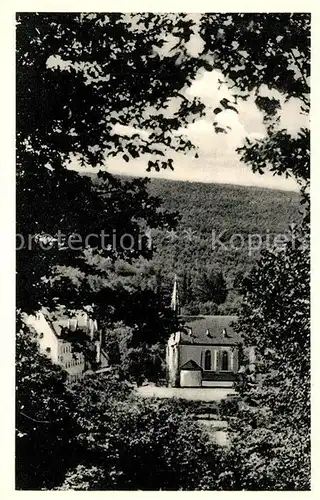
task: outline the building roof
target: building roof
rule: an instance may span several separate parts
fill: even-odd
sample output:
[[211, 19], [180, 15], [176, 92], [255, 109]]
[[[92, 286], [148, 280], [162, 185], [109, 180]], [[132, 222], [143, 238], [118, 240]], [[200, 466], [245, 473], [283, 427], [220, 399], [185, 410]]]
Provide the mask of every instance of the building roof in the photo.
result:
[[185, 316], [183, 319], [184, 325], [181, 330], [180, 343], [183, 344], [219, 345], [235, 345], [239, 343], [240, 339], [239, 335], [234, 330], [233, 325], [237, 320], [237, 316], [194, 316], [189, 318]]
[[67, 315], [61, 313], [57, 315], [51, 313], [45, 310], [44, 315], [48, 323], [51, 325], [52, 329], [56, 336], [61, 337], [65, 331], [72, 332], [81, 330], [87, 332], [92, 329], [93, 332], [97, 331], [97, 325], [96, 321], [88, 317], [86, 313], [79, 312], [72, 317], [68, 317]]
[[51, 325], [55, 334], [60, 337], [63, 332], [63, 330], [65, 327], [66, 329], [68, 325], [67, 320], [58, 320], [52, 321], [48, 320]]
[[197, 371], [202, 371], [202, 369], [195, 361], [191, 360], [190, 360], [184, 364], [180, 367], [180, 370]]

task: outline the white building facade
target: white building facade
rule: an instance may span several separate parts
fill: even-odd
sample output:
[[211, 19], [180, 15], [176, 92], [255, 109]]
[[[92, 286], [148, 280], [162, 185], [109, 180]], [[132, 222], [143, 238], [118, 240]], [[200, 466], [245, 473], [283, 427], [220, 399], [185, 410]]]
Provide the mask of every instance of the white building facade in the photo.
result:
[[101, 346], [101, 333], [98, 329], [97, 321], [89, 317], [87, 313], [83, 312], [78, 313], [75, 317], [69, 318], [64, 316], [56, 318], [46, 311], [43, 310], [34, 315], [24, 316], [24, 322], [35, 330], [39, 344], [40, 351], [49, 357], [53, 363], [58, 365], [67, 372], [67, 382], [71, 383], [81, 379], [88, 368], [88, 363], [83, 352], [75, 348], [75, 343], [77, 343], [77, 338], [84, 335], [87, 337], [92, 350], [94, 363], [96, 368], [102, 369], [108, 366], [108, 358], [104, 353]]

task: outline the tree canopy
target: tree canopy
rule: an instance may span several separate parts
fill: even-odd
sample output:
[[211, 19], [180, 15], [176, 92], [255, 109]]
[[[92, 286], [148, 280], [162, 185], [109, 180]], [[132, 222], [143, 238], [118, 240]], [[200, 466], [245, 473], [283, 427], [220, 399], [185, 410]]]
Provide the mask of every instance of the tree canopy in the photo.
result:
[[[266, 138], [247, 143], [241, 150], [243, 161], [261, 173], [267, 168], [278, 174], [292, 175], [301, 180], [309, 179], [308, 162], [304, 154], [309, 148], [309, 132], [303, 128], [295, 138], [277, 126], [277, 113], [281, 112], [281, 98], [264, 98], [259, 94], [262, 86], [281, 93], [284, 99], [297, 98], [301, 100], [301, 112], [308, 112], [308, 89], [310, 66], [310, 16], [298, 14], [204, 14], [197, 18], [187, 14], [72, 14], [19, 13], [17, 20], [17, 231], [25, 236], [49, 234], [54, 238], [58, 230], [67, 235], [92, 233], [97, 229], [117, 229], [137, 234], [137, 215], [149, 225], [174, 224], [159, 215], [159, 202], [148, 199], [142, 181], [121, 184], [105, 173], [103, 178], [107, 184], [108, 200], [102, 200], [93, 192], [89, 182], [66, 167], [75, 157], [80, 164], [99, 166], [109, 157], [120, 156], [126, 161], [141, 155], [151, 158], [147, 168], [174, 168], [170, 152], [193, 148], [191, 142], [179, 132], [182, 127], [208, 111], [199, 99], [186, 98], [185, 91], [200, 71], [220, 70], [234, 90], [234, 103], [223, 102], [215, 111], [218, 115], [231, 106], [237, 111], [237, 101], [253, 94], [268, 123]], [[17, 267], [19, 274], [18, 298], [34, 296], [36, 305], [42, 294], [49, 300], [44, 286], [58, 261], [78, 266], [83, 263], [81, 248], [79, 252], [57, 251], [57, 245], [52, 252], [19, 251]], [[192, 53], [187, 45], [199, 36], [202, 43], [197, 55]], [[119, 132], [119, 125], [130, 126], [134, 133]], [[217, 121], [213, 121], [213, 131], [226, 132]], [[34, 269], [25, 276], [23, 270], [28, 267]]]

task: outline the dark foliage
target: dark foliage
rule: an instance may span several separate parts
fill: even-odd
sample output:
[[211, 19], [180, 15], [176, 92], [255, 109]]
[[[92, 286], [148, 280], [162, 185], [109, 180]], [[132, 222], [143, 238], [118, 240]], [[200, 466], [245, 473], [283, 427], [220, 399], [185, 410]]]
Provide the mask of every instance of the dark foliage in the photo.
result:
[[68, 394], [65, 384], [65, 375], [60, 368], [53, 365], [49, 359], [39, 353], [34, 334], [22, 325], [21, 318], [18, 318], [16, 344], [16, 488], [24, 490], [39, 489], [50, 489], [63, 479], [77, 451], [77, 445], [74, 439], [75, 431], [71, 417], [72, 405], [72, 400]]
[[[90, 379], [83, 387], [75, 386], [73, 391], [78, 404], [74, 414], [77, 424], [81, 430], [78, 437], [82, 450], [78, 455], [78, 462], [67, 474], [64, 482], [59, 489], [66, 490], [72, 489], [81, 490], [155, 490], [210, 489], [211, 471], [215, 469], [214, 478], [221, 472], [221, 450], [208, 440], [207, 436], [197, 424], [190, 421], [189, 409], [178, 401], [161, 401], [137, 398], [133, 395], [120, 400], [118, 396], [113, 397], [101, 390], [106, 381]], [[92, 425], [96, 415], [97, 425]]]
[[[105, 186], [100, 194], [89, 180], [64, 168], [75, 154], [81, 165], [101, 166], [104, 158], [120, 155], [126, 162], [143, 154], [152, 154], [148, 169], [173, 168], [170, 150], [189, 151], [193, 144], [176, 134], [177, 130], [205, 112], [203, 104], [197, 100], [190, 101], [181, 94], [182, 89], [190, 85], [199, 68], [220, 69], [234, 90], [234, 102], [221, 100], [214, 112], [218, 118], [226, 109], [237, 111], [237, 101], [255, 93], [267, 127], [267, 138], [246, 143], [240, 151], [243, 160], [256, 172], [263, 173], [268, 167], [274, 174], [295, 176], [306, 194], [309, 180], [309, 132], [302, 128], [296, 138], [277, 126], [277, 116], [281, 109], [279, 102], [262, 102], [259, 93], [261, 85], [278, 90], [286, 99], [299, 98], [304, 115], [309, 111], [310, 40], [310, 16], [305, 14], [203, 14], [198, 29], [205, 46], [199, 57], [190, 56], [185, 46], [193, 34], [194, 22], [185, 14], [136, 14], [134, 22], [124, 14], [73, 14], [21, 13], [17, 22], [17, 230], [41, 242], [47, 233], [53, 237], [53, 251], [17, 251], [18, 307], [31, 311], [43, 304], [51, 306], [61, 302], [80, 307], [101, 292], [100, 310], [105, 299], [99, 282], [98, 258], [131, 262], [141, 256], [150, 257], [148, 245], [140, 252], [100, 253], [93, 246], [70, 252], [56, 244], [57, 232], [86, 235], [96, 229], [128, 231], [135, 235], [146, 227], [171, 229], [177, 221], [175, 215], [163, 214], [157, 201], [150, 199], [144, 181], [121, 182], [106, 174], [101, 177]], [[61, 373], [39, 354], [29, 335], [18, 327], [17, 372], [17, 488], [106, 489], [308, 489], [310, 476], [309, 405], [309, 253], [300, 240], [309, 230], [304, 226], [297, 249], [290, 244], [281, 252], [263, 252], [260, 264], [243, 284], [247, 293], [239, 325], [245, 338], [258, 346], [260, 385], [247, 386], [246, 405], [232, 422], [233, 444], [229, 452], [223, 453], [210, 443], [207, 434], [190, 421], [189, 415], [179, 402], [138, 401], [124, 382], [111, 376], [88, 380], [69, 391], [64, 387]], [[186, 254], [180, 262], [193, 260], [195, 271], [203, 272], [203, 254], [200, 249], [205, 248], [208, 226], [196, 213], [203, 209], [196, 198], [192, 214], [197, 234], [196, 247], [186, 249], [177, 242], [166, 254], [163, 232], [154, 237], [163, 242], [161, 251], [168, 268], [175, 269], [179, 254]], [[144, 291], [133, 300], [131, 311], [138, 310], [135, 321], [143, 325], [141, 298], [149, 300], [152, 312], [158, 308], [159, 279], [153, 295]], [[229, 190], [223, 207], [219, 206], [220, 220], [227, 219], [229, 234], [239, 227]], [[263, 206], [260, 192], [258, 205], [246, 205], [250, 214], [240, 232], [248, 234], [248, 220], [262, 232], [255, 215]], [[131, 125], [149, 133], [146, 141], [138, 134], [129, 137], [114, 130], [114, 124]], [[169, 33], [177, 38], [176, 46], [167, 54], [160, 52]], [[179, 99], [178, 111], [172, 116], [164, 112], [171, 98]], [[242, 254], [234, 271], [247, 271], [247, 254]], [[216, 261], [229, 283], [229, 270], [221, 265], [223, 258], [217, 254]], [[273, 221], [279, 208], [275, 203], [264, 221]], [[216, 133], [225, 133], [216, 118], [213, 124]], [[141, 359], [141, 346], [135, 346], [135, 363]], [[291, 210], [291, 195], [281, 193]], [[75, 285], [77, 271], [86, 277]], [[145, 327], [143, 339], [154, 332]], [[285, 226], [288, 211], [280, 213]], [[160, 335], [158, 330], [151, 341], [156, 344]], [[211, 191], [208, 201], [212, 205], [215, 192]], [[106, 308], [112, 313], [114, 306], [107, 303]], [[255, 201], [251, 189], [248, 202]]]

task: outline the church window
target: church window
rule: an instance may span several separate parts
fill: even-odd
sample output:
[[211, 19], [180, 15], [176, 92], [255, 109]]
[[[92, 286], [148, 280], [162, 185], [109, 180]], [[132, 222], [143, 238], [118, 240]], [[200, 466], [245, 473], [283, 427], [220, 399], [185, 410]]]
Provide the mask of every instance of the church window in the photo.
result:
[[229, 367], [229, 359], [228, 352], [226, 351], [222, 351], [221, 362], [221, 370], [224, 371], [228, 371]]
[[204, 369], [207, 370], [211, 370], [211, 353], [208, 349], [205, 353]]
[[217, 351], [216, 348], [213, 352], [213, 371], [217, 371]]

